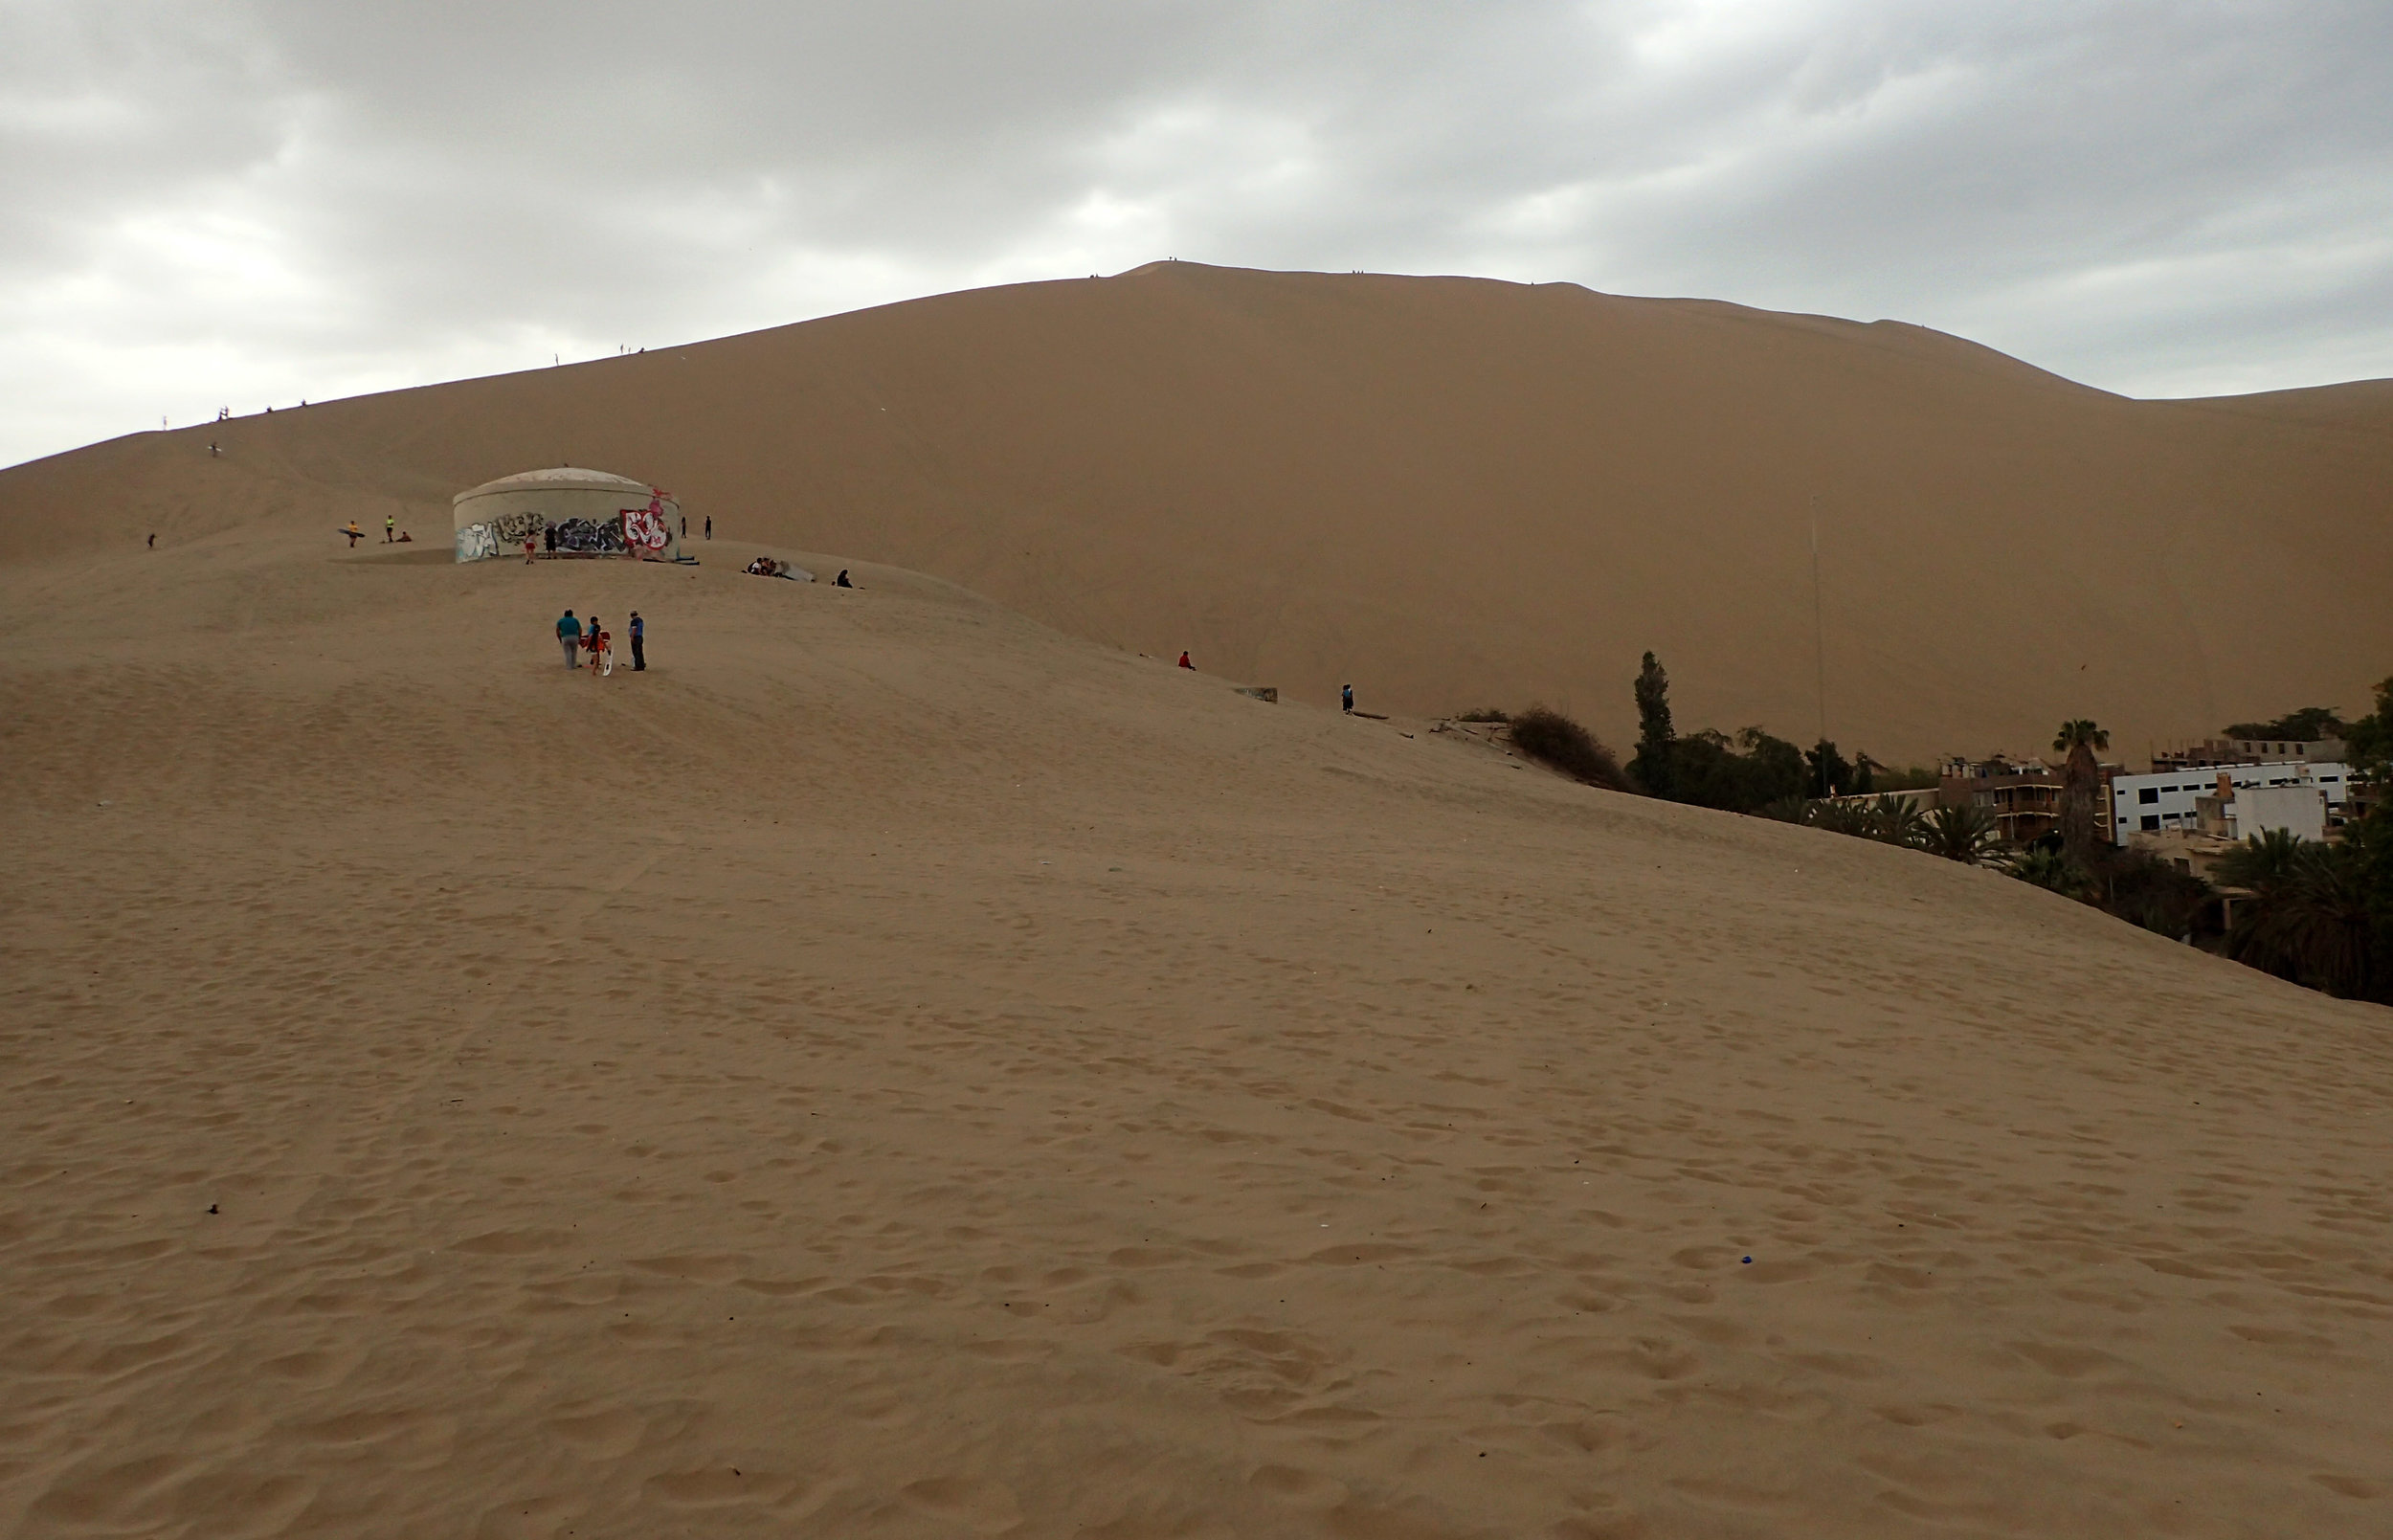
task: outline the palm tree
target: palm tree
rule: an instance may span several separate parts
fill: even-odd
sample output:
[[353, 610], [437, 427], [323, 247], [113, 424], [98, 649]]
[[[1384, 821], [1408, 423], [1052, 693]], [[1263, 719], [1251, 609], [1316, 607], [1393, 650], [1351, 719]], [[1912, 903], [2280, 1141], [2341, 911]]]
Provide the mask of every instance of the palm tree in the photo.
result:
[[2063, 724], [2052, 744], [2055, 750], [2066, 754], [2060, 827], [2066, 851], [2081, 868], [2091, 867], [2098, 814], [2100, 768], [2094, 754], [2108, 748], [2110, 735], [2091, 719], [2071, 719]]
[[2083, 900], [2089, 897], [2094, 885], [2091, 878], [2064, 853], [2040, 846], [2032, 846], [2014, 855], [2003, 863], [2004, 869], [2013, 877], [2069, 898]]
[[1927, 814], [1921, 823], [1920, 847], [1938, 856], [1967, 864], [1977, 864], [1993, 853], [2001, 843], [1997, 821], [1990, 812], [1971, 802], [1938, 807]]
[[1920, 842], [1924, 828], [1923, 816], [1915, 804], [1910, 797], [1889, 794], [1876, 797], [1868, 806], [1871, 826], [1868, 832], [1870, 837], [1884, 842], [1907, 848], [1916, 847]]
[[2304, 854], [2306, 843], [2301, 837], [2285, 829], [2269, 829], [2248, 837], [2243, 843], [2221, 858], [2214, 871], [2215, 880], [2223, 885], [2260, 891], [2292, 879]]
[[2226, 956], [2334, 994], [2362, 998], [2370, 989], [2373, 913], [2365, 853], [2348, 844], [2323, 845], [2306, 841], [2281, 829], [2255, 834], [2219, 861], [2215, 875], [2223, 884], [2249, 889], [2251, 896], [2242, 901], [2226, 938]]

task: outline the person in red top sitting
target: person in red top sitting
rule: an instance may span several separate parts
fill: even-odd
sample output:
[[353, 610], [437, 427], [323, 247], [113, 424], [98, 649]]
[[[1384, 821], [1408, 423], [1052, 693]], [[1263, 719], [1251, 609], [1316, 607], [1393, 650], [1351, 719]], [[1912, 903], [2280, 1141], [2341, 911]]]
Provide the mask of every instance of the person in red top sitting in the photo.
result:
[[1193, 664], [1188, 652], [1184, 650], [1180, 655], [1176, 666], [1193, 670]]

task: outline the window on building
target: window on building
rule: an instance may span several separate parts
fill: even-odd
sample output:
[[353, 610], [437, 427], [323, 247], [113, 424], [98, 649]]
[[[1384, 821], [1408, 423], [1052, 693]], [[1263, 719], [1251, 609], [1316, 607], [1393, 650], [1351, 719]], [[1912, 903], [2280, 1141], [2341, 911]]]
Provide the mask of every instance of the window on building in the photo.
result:
[[2141, 831], [2146, 832], [2158, 832], [2161, 826], [2161, 820], [2158, 815], [2146, 815], [2141, 817]]
[[2158, 788], [2142, 788], [2137, 794], [2139, 804], [2152, 804], [2157, 803], [2159, 793]]

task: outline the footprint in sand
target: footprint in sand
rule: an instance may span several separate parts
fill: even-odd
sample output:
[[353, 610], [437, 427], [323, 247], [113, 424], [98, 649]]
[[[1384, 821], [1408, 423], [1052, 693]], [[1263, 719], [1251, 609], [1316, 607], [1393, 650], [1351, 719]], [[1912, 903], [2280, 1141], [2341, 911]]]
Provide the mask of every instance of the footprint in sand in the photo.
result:
[[1001, 1534], [1021, 1526], [1023, 1518], [1014, 1492], [1003, 1484], [966, 1478], [937, 1478], [911, 1483], [901, 1491], [907, 1505], [931, 1515], [955, 1522], [983, 1534]]

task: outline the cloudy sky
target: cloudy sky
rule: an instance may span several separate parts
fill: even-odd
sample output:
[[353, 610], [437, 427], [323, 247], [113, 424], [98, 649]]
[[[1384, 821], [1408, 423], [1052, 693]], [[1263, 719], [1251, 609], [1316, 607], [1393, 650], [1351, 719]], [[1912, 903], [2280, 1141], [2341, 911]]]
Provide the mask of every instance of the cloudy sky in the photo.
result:
[[2090, 383], [2142, 396], [2208, 393], [2393, 375], [2393, 4], [2377, 0], [717, 0], [331, 4], [313, 0], [0, 0], [0, 464], [171, 421], [714, 336], [956, 287], [1120, 270], [1161, 256], [1256, 267], [1465, 273], [1920, 323], [1971, 337]]

